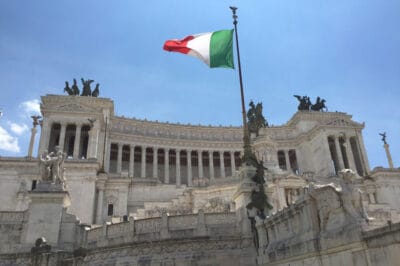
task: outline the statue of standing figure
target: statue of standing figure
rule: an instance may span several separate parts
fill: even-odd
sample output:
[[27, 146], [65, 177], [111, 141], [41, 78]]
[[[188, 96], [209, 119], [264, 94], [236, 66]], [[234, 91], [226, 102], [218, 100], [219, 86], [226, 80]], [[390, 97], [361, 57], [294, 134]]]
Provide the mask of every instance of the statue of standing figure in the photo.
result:
[[64, 184], [65, 180], [64, 179], [64, 170], [63, 165], [66, 155], [66, 154], [61, 151], [57, 146], [56, 151], [49, 153], [45, 150], [39, 159], [39, 163], [41, 178], [41, 182], [49, 182], [53, 184]]

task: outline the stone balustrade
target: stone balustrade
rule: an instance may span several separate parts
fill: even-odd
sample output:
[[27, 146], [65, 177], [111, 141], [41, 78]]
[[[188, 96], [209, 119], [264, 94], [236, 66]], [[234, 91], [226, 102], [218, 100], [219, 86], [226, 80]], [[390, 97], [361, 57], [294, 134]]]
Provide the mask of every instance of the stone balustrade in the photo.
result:
[[136, 220], [131, 218], [128, 222], [123, 222], [115, 224], [106, 224], [100, 227], [94, 228], [85, 232], [83, 247], [92, 248], [101, 247], [111, 244], [121, 244], [130, 242], [145, 241], [154, 241], [179, 238], [191, 238], [197, 236], [215, 236], [214, 229], [219, 227], [226, 229], [218, 231], [228, 235], [234, 235], [238, 233], [236, 225], [236, 213], [206, 213], [200, 212], [196, 214], [173, 216], [164, 215], [160, 217]]

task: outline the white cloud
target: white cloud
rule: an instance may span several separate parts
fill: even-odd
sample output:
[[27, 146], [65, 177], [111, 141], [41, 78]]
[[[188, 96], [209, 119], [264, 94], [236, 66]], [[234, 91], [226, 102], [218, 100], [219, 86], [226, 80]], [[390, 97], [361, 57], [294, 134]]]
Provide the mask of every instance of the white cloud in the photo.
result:
[[27, 125], [26, 124], [22, 124], [20, 125], [16, 123], [9, 123], [11, 131], [18, 135], [20, 135], [29, 129]]
[[16, 153], [20, 152], [20, 148], [18, 144], [18, 139], [10, 135], [5, 129], [0, 126], [0, 150], [3, 150], [11, 152], [16, 152]]
[[36, 114], [40, 114], [40, 104], [39, 100], [35, 99], [27, 101], [21, 103], [20, 106], [25, 110], [23, 111], [29, 115]]

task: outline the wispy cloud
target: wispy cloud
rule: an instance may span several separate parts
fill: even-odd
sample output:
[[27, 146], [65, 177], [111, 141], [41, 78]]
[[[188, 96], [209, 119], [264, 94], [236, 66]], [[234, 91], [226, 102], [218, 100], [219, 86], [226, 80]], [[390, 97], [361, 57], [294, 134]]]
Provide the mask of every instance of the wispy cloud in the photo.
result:
[[9, 152], [13, 152], [17, 153], [20, 152], [20, 148], [18, 143], [18, 139], [17, 138], [10, 135], [9, 132], [0, 126], [0, 150], [8, 151]]
[[10, 122], [9, 124], [11, 131], [18, 135], [21, 135], [22, 134], [29, 129], [27, 125], [25, 124], [19, 124]]
[[40, 104], [39, 100], [35, 99], [31, 100], [29, 100], [21, 103], [20, 106], [21, 107], [23, 108], [24, 113], [28, 114], [26, 115], [40, 114]]

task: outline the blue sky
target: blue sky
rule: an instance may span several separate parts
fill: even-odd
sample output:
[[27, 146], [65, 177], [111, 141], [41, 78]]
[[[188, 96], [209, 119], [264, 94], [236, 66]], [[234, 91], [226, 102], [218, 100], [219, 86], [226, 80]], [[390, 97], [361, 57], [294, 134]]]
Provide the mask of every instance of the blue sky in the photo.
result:
[[241, 1], [206, 0], [198, 1], [92, 1], [33, 1], [5, 0], [0, 2], [0, 105], [3, 115], [0, 119], [0, 156], [25, 156], [27, 152], [31, 125], [30, 115], [36, 112], [41, 94], [63, 94], [64, 82], [80, 77], [93, 79], [100, 84], [100, 97], [113, 98], [117, 115], [143, 119], [184, 123], [239, 126], [241, 122], [239, 85], [237, 72], [229, 69], [210, 69], [202, 62], [192, 57], [163, 51], [162, 46], [165, 40], [203, 32], [232, 28], [232, 20], [229, 5], [238, 5], [239, 36], [246, 102], [251, 100], [263, 102], [265, 115], [271, 125], [285, 124], [297, 110], [297, 101], [292, 95], [309, 95], [313, 100], [318, 96], [326, 99], [329, 110], [350, 113], [355, 121], [367, 123], [363, 133], [371, 167], [388, 165], [378, 132], [386, 131], [395, 166], [400, 164], [400, 117], [399, 104], [400, 66], [399, 1], [351, 1], [257, 1], [253, 0]]

